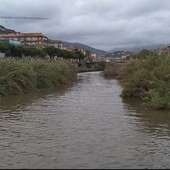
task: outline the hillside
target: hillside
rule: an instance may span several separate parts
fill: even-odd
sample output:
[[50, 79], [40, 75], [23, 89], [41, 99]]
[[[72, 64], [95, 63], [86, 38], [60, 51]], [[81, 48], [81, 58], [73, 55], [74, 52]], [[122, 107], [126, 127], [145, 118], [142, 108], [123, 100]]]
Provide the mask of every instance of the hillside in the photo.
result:
[[67, 47], [71, 45], [73, 45], [77, 48], [90, 51], [91, 52], [96, 53], [98, 55], [104, 55], [104, 56], [108, 53], [106, 51], [94, 48], [84, 44], [78, 43], [74, 43], [70, 42], [60, 41], [65, 45], [63, 46]]
[[17, 32], [11, 29], [8, 29], [3, 26], [0, 25], [0, 34], [5, 34], [14, 33]]
[[[103, 55], [103, 56], [107, 55], [107, 52], [103, 50], [97, 49], [84, 44], [78, 43], [67, 42], [60, 40], [64, 45], [66, 47], [71, 46], [69, 45], [74, 45], [75, 47], [83, 50], [87, 50], [93, 53], [96, 53], [98, 55]], [[15, 32], [17, 31], [10, 29], [8, 29], [3, 26], [0, 25], [0, 34], [17, 33]], [[57, 39], [56, 41], [58, 41]]]
[[124, 47], [116, 48], [115, 48], [111, 50], [109, 50], [109, 53], [116, 51], [123, 51], [124, 50], [129, 51], [135, 53], [136, 53], [142, 50], [142, 49], [146, 49], [150, 50], [159, 49], [165, 48], [169, 45], [167, 44], [152, 44], [150, 45], [146, 45], [139, 47], [130, 47], [122, 48]]

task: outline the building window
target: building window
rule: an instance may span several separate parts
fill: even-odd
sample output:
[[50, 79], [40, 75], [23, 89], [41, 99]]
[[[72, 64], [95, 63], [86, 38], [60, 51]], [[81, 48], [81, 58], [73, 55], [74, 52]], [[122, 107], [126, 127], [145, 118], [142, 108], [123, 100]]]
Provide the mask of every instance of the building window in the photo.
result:
[[24, 41], [26, 39], [24, 38], [20, 38], [20, 41]]
[[31, 37], [27, 37], [26, 40], [31, 40]]
[[32, 37], [32, 40], [36, 41], [37, 39], [37, 37]]

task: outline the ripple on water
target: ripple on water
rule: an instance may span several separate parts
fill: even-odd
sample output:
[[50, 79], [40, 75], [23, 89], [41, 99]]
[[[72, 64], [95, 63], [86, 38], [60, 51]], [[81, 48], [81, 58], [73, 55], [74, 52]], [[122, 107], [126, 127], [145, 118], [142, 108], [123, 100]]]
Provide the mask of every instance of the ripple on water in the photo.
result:
[[0, 160], [0, 168], [73, 168], [77, 169], [84, 168], [110, 168], [169, 168], [170, 150], [169, 144], [170, 136], [170, 124], [169, 113], [163, 113], [146, 110], [138, 101], [125, 101], [120, 96], [122, 89], [116, 80], [106, 80], [97, 72], [93, 73], [84, 73], [78, 74], [79, 81], [69, 88], [59, 91], [47, 91], [34, 94], [21, 96], [16, 101], [14, 97], [9, 99], [10, 102], [6, 99], [0, 107]]

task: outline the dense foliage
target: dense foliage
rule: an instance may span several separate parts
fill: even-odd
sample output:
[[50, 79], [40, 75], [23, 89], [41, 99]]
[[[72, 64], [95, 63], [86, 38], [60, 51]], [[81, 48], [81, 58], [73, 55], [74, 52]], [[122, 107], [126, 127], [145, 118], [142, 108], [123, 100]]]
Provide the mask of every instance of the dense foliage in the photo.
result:
[[43, 49], [41, 49], [30, 47], [17, 46], [5, 43], [0, 43], [0, 52], [4, 52], [7, 57], [11, 56], [14, 57], [18, 57], [22, 58], [24, 56], [29, 56], [34, 57], [43, 58], [47, 55], [49, 55], [51, 57], [57, 56], [59, 57], [63, 57], [65, 59], [84, 59], [85, 56], [79, 51], [78, 50], [74, 52], [63, 50], [58, 49], [53, 47], [47, 47]]
[[103, 72], [104, 77], [108, 79], [113, 78], [119, 79], [121, 82], [124, 77], [124, 73], [123, 68], [124, 66], [121, 64], [117, 64], [116, 62], [110, 62], [112, 63], [107, 63], [105, 68]]
[[96, 63], [85, 63], [78, 66], [77, 71], [78, 72], [88, 72], [99, 71], [103, 71], [104, 70], [106, 66], [106, 62], [105, 61], [101, 61], [95, 64]]
[[72, 81], [76, 76], [76, 71], [74, 66], [69, 62], [64, 61], [50, 62], [46, 62], [42, 60], [36, 60], [32, 62], [27, 61], [23, 60], [10, 59], [6, 59], [4, 60], [0, 60], [0, 95], [14, 95], [19, 94], [26, 93], [35, 89], [42, 88], [46, 88], [60, 85], [68, 83]]
[[115, 67], [114, 70], [116, 70], [116, 74], [120, 76], [123, 81], [123, 87], [122, 96], [125, 97], [136, 97], [143, 100], [144, 101], [150, 106], [157, 109], [170, 109], [170, 59], [169, 57], [157, 56], [150, 56], [143, 59], [137, 60], [131, 60], [125, 63], [124, 66], [120, 67]]

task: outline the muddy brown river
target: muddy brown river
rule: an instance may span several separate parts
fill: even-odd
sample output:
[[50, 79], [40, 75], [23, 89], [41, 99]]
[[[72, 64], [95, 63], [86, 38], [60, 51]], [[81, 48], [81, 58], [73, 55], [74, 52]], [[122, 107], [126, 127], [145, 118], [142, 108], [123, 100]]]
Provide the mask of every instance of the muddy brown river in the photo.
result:
[[148, 109], [138, 101], [134, 100], [123, 100], [120, 95], [122, 89], [117, 80], [107, 80], [102, 77], [99, 72], [92, 72], [90, 73], [82, 73], [78, 74], [78, 79], [73, 85], [57, 89], [43, 90], [23, 95], [0, 98], [0, 168], [12, 169], [10, 168], [42, 169], [47, 168], [78, 169], [82, 168], [86, 169], [93, 168], [91, 169], [132, 168], [170, 168], [170, 111], [154, 111]]

